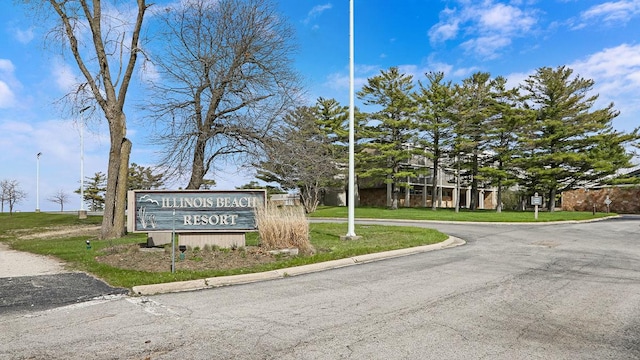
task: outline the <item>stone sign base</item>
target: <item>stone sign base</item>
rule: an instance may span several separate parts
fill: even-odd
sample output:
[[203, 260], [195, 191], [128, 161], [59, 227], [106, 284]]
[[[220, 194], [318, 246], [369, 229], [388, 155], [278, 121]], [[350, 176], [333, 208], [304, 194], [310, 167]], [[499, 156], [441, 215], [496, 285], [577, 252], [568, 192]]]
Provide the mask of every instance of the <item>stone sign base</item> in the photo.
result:
[[192, 248], [198, 247], [202, 249], [206, 246], [217, 246], [221, 248], [234, 248], [245, 247], [246, 244], [245, 239], [245, 232], [237, 232], [235, 233], [187, 233], [179, 235], [179, 245], [185, 245]]
[[[151, 247], [162, 246], [167, 244], [171, 244], [172, 238], [172, 233], [170, 232], [150, 232], [148, 233], [147, 242], [147, 247]], [[176, 236], [178, 236], [177, 233]]]
[[[176, 246], [183, 245], [192, 248], [198, 247], [202, 249], [206, 246], [216, 246], [222, 248], [237, 248], [246, 246], [245, 233], [241, 232], [236, 232], [234, 233], [184, 233], [176, 234]], [[149, 232], [147, 240], [147, 246], [150, 247], [162, 246], [167, 244], [171, 244], [172, 238], [172, 232]]]

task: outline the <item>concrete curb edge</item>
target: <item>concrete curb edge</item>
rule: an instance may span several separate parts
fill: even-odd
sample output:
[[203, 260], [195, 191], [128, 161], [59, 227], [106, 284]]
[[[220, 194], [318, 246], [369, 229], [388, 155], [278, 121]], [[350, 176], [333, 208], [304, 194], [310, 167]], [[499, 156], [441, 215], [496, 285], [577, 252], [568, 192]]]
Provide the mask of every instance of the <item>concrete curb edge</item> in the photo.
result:
[[300, 275], [348, 266], [362, 264], [375, 261], [443, 249], [455, 247], [466, 244], [465, 240], [450, 236], [448, 239], [440, 243], [370, 254], [362, 255], [319, 263], [312, 264], [280, 269], [266, 272], [226, 276], [159, 284], [155, 284], [134, 286], [132, 289], [134, 295], [151, 295], [167, 293], [190, 291], [226, 286], [252, 283], [260, 281], [273, 280], [293, 276]]

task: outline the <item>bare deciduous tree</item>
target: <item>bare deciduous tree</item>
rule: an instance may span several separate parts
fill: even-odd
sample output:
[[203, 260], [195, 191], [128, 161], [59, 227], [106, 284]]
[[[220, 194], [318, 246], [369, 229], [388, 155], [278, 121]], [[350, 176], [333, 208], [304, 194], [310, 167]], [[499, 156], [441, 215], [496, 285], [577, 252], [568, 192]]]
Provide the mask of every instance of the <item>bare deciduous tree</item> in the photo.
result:
[[[139, 42], [144, 16], [148, 6], [145, 0], [136, 0], [131, 22], [125, 10], [119, 12], [117, 0], [111, 1], [105, 4], [100, 0], [49, 0], [42, 2], [23, 1], [28, 4], [32, 4], [37, 7], [44, 3], [50, 5], [57, 17], [57, 23], [52, 32], [70, 52], [86, 82], [79, 85], [70, 98], [79, 99], [75, 105], [79, 108], [89, 102], [95, 102], [103, 112], [108, 124], [110, 135], [110, 149], [108, 167], [108, 175], [104, 214], [100, 238], [104, 239], [121, 237], [125, 231], [125, 217], [128, 163], [131, 150], [131, 142], [126, 136], [125, 100], [139, 51]], [[132, 2], [121, 2], [126, 5]]]
[[14, 206], [19, 203], [27, 197], [27, 193], [22, 190], [17, 180], [2, 180], [0, 183], [0, 198], [1, 202], [2, 212], [4, 212], [4, 205], [6, 202], [9, 207], [9, 214], [13, 213]]
[[69, 194], [67, 194], [64, 190], [60, 189], [59, 190], [48, 198], [49, 201], [60, 205], [60, 212], [64, 211], [64, 204], [69, 202]]
[[216, 169], [216, 161], [235, 160], [256, 150], [269, 135], [275, 121], [292, 103], [298, 93], [296, 75], [291, 67], [293, 34], [283, 17], [275, 12], [275, 6], [268, 0], [222, 0], [213, 2], [205, 0], [184, 0], [176, 7], [171, 7], [160, 13], [162, 21], [162, 42], [167, 46], [153, 58], [161, 79], [152, 86], [156, 94], [149, 106], [161, 132], [154, 137], [154, 142], [164, 148], [161, 164], [174, 171], [170, 175], [189, 176], [188, 189], [197, 189], [204, 185], [205, 176]]
[[285, 190], [298, 190], [303, 205], [307, 213], [314, 212], [319, 204], [322, 191], [326, 188], [340, 186], [343, 182], [339, 176], [342, 172], [339, 163], [335, 157], [331, 140], [319, 125], [318, 108], [298, 107], [285, 116], [283, 125], [279, 127], [277, 134], [265, 149], [265, 160], [258, 165], [258, 178], [265, 181], [279, 183]]

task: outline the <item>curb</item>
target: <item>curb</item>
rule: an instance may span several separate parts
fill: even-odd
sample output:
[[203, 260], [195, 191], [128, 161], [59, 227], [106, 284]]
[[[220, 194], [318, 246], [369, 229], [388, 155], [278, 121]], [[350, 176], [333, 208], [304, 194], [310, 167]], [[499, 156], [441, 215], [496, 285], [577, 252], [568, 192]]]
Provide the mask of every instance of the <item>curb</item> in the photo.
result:
[[403, 249], [394, 250], [385, 252], [362, 255], [319, 263], [280, 269], [266, 272], [226, 276], [169, 283], [133, 286], [132, 290], [134, 295], [139, 296], [199, 290], [233, 285], [246, 284], [260, 281], [273, 280], [287, 277], [307, 274], [332, 269], [398, 257], [455, 247], [466, 244], [464, 240], [451, 236], [446, 240], [439, 243]]

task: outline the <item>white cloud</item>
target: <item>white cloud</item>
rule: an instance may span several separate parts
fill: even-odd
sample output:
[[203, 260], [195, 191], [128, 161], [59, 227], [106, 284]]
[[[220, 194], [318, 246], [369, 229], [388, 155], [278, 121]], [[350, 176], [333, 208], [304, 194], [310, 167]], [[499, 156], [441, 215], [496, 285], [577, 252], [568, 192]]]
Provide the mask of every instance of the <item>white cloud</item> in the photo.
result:
[[461, 45], [468, 53], [473, 53], [480, 56], [485, 59], [494, 59], [499, 57], [499, 51], [511, 44], [511, 38], [499, 35], [483, 36], [463, 42]]
[[581, 19], [586, 22], [595, 21], [610, 23], [625, 23], [634, 17], [640, 15], [640, 0], [624, 0], [620, 1], [612, 1], [596, 5], [581, 13]]
[[621, 114], [615, 121], [619, 129], [629, 131], [640, 125], [635, 114], [640, 113], [640, 102], [636, 99], [640, 91], [640, 45], [633, 45], [623, 44], [616, 47], [608, 48], [568, 65], [568, 67], [573, 69], [575, 74], [588, 79], [593, 79], [595, 83], [593, 91], [600, 96], [595, 107], [604, 107], [612, 101]]
[[524, 80], [534, 73], [534, 71], [532, 71], [528, 73], [522, 72], [512, 73], [504, 77], [507, 79], [506, 87], [509, 88], [514, 88], [518, 87], [523, 84], [524, 84]]
[[66, 93], [70, 92], [77, 86], [79, 82], [76, 76], [75, 76], [73, 68], [67, 64], [61, 61], [55, 61], [51, 70], [52, 74], [59, 89]]
[[[599, 100], [594, 104], [595, 108], [602, 108], [612, 102], [621, 113], [620, 117], [613, 121], [617, 124], [616, 128], [623, 131], [629, 131], [640, 125], [634, 114], [640, 113], [640, 104], [637, 100], [637, 96], [640, 92], [640, 45], [622, 44], [616, 47], [608, 48], [566, 65], [566, 66], [574, 71], [572, 76], [577, 76], [594, 81], [593, 95], [599, 94]], [[507, 75], [508, 87], [515, 87], [530, 75], [535, 74], [535, 69], [527, 73], [514, 73]]]
[[596, 85], [600, 90], [604, 96], [634, 95], [640, 93], [640, 45], [634, 45], [623, 44], [616, 47], [604, 49], [603, 51], [593, 54], [584, 59], [567, 65], [582, 77], [594, 79]]
[[306, 25], [310, 23], [313, 20], [318, 17], [324, 12], [331, 9], [334, 6], [330, 3], [315, 6], [308, 12], [307, 16], [302, 22]]
[[457, 36], [459, 29], [459, 24], [460, 22], [455, 19], [447, 23], [440, 23], [436, 25], [429, 30], [429, 36], [432, 43], [443, 42], [448, 40], [453, 39]]
[[522, 33], [530, 30], [533, 25], [535, 25], [536, 21], [532, 14], [523, 12], [523, 11], [513, 6], [502, 4], [497, 4], [486, 9], [481, 9], [477, 10], [480, 16], [478, 21], [481, 31], [492, 33], [494, 32], [511, 34], [516, 33]]
[[0, 109], [5, 108], [9, 108], [14, 106], [16, 102], [15, 96], [8, 85], [8, 84], [0, 80]]
[[2, 73], [2, 75], [6, 74], [10, 75], [14, 73], [15, 68], [13, 64], [10, 60], [6, 59], [0, 59], [0, 73]]
[[501, 50], [510, 45], [513, 38], [528, 36], [537, 23], [537, 10], [524, 10], [517, 7], [515, 2], [511, 5], [496, 3], [492, 0], [486, 0], [481, 2], [459, 1], [459, 9], [445, 9], [440, 14], [441, 21], [430, 29], [429, 36], [432, 43], [442, 42], [455, 39], [461, 36], [469, 39], [462, 42], [463, 48], [470, 54], [474, 54], [487, 59], [499, 57]]
[[7, 59], [0, 59], [0, 108], [10, 108], [16, 106], [16, 99], [15, 94], [13, 88], [19, 87], [20, 85], [17, 81], [14, 76], [15, 67], [11, 61]]
[[32, 41], [34, 37], [35, 37], [33, 28], [30, 28], [25, 30], [19, 29], [15, 29], [14, 36], [15, 39], [19, 42], [23, 44], [27, 44]]
[[[349, 83], [350, 79], [348, 74], [338, 73], [333, 73], [328, 75], [327, 80], [323, 85], [330, 89], [335, 90], [349, 90]], [[357, 91], [364, 86], [367, 82], [368, 76], [361, 76], [355, 77], [354, 75], [354, 86]]]

